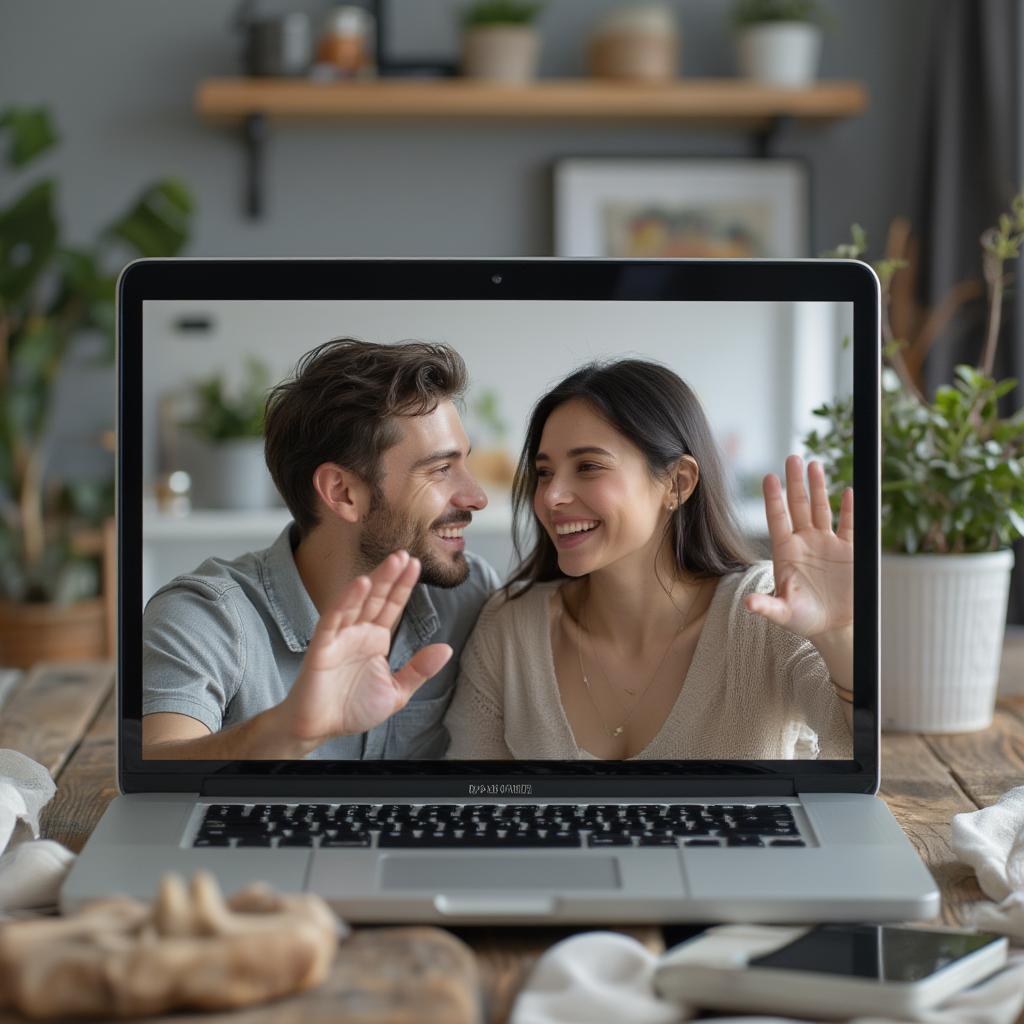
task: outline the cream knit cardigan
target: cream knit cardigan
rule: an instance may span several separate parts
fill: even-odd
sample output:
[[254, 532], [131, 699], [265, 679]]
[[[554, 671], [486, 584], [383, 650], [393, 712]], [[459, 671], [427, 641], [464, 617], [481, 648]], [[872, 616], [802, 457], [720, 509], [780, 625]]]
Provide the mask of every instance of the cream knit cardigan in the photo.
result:
[[[774, 584], [771, 562], [761, 562], [744, 572], [720, 577], [680, 693], [662, 727], [636, 759], [772, 759], [852, 757], [852, 743], [841, 702], [832, 688], [826, 664], [810, 642], [743, 608], [744, 594], [773, 592]], [[445, 720], [451, 740], [446, 757], [456, 759], [582, 759], [594, 756], [577, 746], [560, 699], [552, 658], [549, 603], [561, 580], [539, 584], [517, 599], [507, 600], [500, 591], [488, 601], [463, 652], [455, 694]]]

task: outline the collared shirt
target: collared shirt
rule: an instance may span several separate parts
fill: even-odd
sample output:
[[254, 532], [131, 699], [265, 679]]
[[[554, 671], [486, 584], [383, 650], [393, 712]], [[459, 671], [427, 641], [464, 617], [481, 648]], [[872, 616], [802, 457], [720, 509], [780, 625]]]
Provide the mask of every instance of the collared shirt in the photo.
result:
[[[199, 720], [213, 732], [248, 719], [280, 703], [287, 695], [298, 673], [319, 617], [294, 562], [290, 524], [270, 547], [232, 560], [209, 558], [192, 573], [179, 576], [156, 592], [146, 606], [143, 619], [143, 715], [173, 711]], [[391, 645], [389, 664], [395, 672], [418, 650], [429, 643], [448, 643], [455, 653], [439, 673], [424, 683], [401, 711], [367, 733], [341, 737], [323, 743], [308, 757], [320, 759], [430, 759], [443, 757], [449, 740], [442, 721], [453, 693], [461, 651], [486, 600], [500, 583], [496, 573], [485, 561], [467, 552], [470, 574], [464, 583], [449, 589], [418, 584], [412, 592]]]

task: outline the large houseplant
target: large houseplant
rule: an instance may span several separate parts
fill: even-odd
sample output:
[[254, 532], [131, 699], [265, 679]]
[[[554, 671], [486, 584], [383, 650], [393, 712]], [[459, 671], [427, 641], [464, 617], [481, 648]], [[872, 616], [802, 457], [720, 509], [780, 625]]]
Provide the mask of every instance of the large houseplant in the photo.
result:
[[[939, 387], [929, 400], [913, 372], [936, 337], [938, 321], [948, 319], [953, 305], [945, 303], [913, 340], [893, 336], [890, 296], [895, 276], [905, 271], [903, 260], [886, 259], [875, 264], [883, 292], [883, 360], [881, 406], [882, 460], [882, 724], [891, 729], [944, 732], [984, 728], [991, 723], [1005, 623], [1013, 541], [1024, 534], [1024, 407], [1006, 416], [1000, 411], [1018, 382], [993, 378], [1007, 277], [1006, 264], [1019, 258], [1024, 236], [1024, 192], [981, 238], [988, 313], [978, 366], [957, 365], [954, 383]], [[805, 446], [828, 465], [835, 508], [844, 487], [852, 485], [853, 428], [851, 402], [847, 398], [814, 410], [828, 427], [805, 438]], [[863, 232], [855, 227], [853, 240], [830, 255], [861, 259], [867, 249]]]
[[[183, 185], [168, 179], [150, 185], [88, 245], [67, 245], [62, 239], [57, 207], [57, 183], [45, 175], [27, 183], [0, 212], [0, 664], [29, 664], [38, 658], [98, 656], [104, 653], [103, 609], [97, 597], [100, 585], [95, 527], [112, 514], [112, 485], [54, 480], [47, 470], [56, 383], [70, 353], [85, 339], [99, 340], [98, 358], [109, 362], [113, 353], [116, 274], [127, 257], [176, 255], [186, 240], [192, 203]], [[58, 139], [49, 115], [42, 109], [12, 108], [0, 113], [0, 141], [6, 142], [6, 162], [15, 175], [54, 146]]]

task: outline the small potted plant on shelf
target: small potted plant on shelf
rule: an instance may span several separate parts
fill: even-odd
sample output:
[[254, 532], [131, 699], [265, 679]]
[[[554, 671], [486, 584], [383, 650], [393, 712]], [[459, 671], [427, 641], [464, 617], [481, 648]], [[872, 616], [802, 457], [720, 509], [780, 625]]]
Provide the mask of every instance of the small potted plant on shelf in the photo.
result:
[[535, 77], [540, 49], [540, 35], [534, 23], [543, 5], [535, 0], [477, 0], [466, 9], [463, 18], [462, 47], [462, 72], [467, 77], [514, 84], [526, 82]]
[[[107, 655], [107, 613], [99, 596], [102, 583], [100, 568], [104, 545], [102, 529], [113, 521], [113, 480], [57, 479], [47, 469], [59, 376], [72, 370], [75, 358], [108, 364], [113, 358], [116, 276], [126, 257], [176, 255], [187, 240], [192, 204], [185, 187], [173, 179], [153, 183], [89, 245], [71, 246], [61, 241], [56, 182], [46, 176], [29, 183], [0, 212], [0, 665], [27, 667], [37, 661], [98, 658]], [[6, 140], [9, 169], [16, 174], [58, 142], [49, 114], [43, 109], [11, 108], [0, 113], [0, 135]]]
[[192, 479], [192, 503], [194, 507], [224, 509], [262, 509], [274, 504], [277, 496], [264, 459], [264, 414], [270, 374], [266, 365], [256, 358], [247, 360], [244, 378], [237, 387], [229, 387], [221, 373], [194, 383], [191, 392], [195, 413], [186, 423], [196, 443], [181, 453]]
[[508, 448], [508, 425], [501, 413], [499, 392], [494, 389], [484, 389], [472, 403], [470, 407], [473, 450], [469, 458], [470, 469], [479, 480], [505, 491], [511, 491], [515, 470], [515, 461]]
[[733, 11], [733, 22], [736, 34], [737, 62], [741, 76], [767, 85], [797, 87], [811, 85], [816, 80], [822, 41], [822, 10], [819, 0], [738, 0]]
[[[1024, 192], [1013, 199], [1011, 210], [981, 236], [988, 320], [978, 366], [957, 365], [953, 384], [941, 386], [930, 400], [916, 378], [925, 354], [958, 302], [973, 292], [963, 286], [934, 312], [899, 319], [917, 325], [913, 337], [895, 337], [890, 302], [895, 275], [911, 272], [902, 257], [874, 263], [883, 289], [883, 360], [881, 404], [882, 465], [881, 658], [882, 725], [887, 729], [929, 732], [957, 732], [986, 728], [993, 718], [1013, 556], [1010, 544], [1024, 533], [1024, 407], [1009, 416], [1000, 415], [999, 402], [1015, 390], [1017, 381], [993, 379], [1008, 261], [1018, 260], [1024, 237]], [[849, 399], [814, 410], [828, 428], [809, 435], [804, 444], [828, 466], [834, 508], [845, 486], [852, 485], [853, 411]], [[828, 255], [860, 259], [867, 249], [863, 232], [855, 226], [852, 241]]]

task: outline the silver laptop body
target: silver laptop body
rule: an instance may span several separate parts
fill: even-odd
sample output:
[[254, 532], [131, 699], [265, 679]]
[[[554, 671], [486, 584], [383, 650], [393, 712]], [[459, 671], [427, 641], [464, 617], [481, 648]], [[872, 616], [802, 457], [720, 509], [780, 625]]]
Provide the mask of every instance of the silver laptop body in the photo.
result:
[[[866, 265], [844, 261], [599, 260], [143, 260], [128, 267], [119, 284], [119, 788], [62, 888], [63, 910], [115, 893], [150, 898], [164, 872], [210, 871], [228, 893], [258, 879], [285, 891], [316, 891], [350, 921], [542, 923], [882, 921], [933, 917], [940, 909], [937, 886], [879, 797], [878, 628], [878, 285]], [[830, 304], [853, 326], [852, 380], [856, 413], [855, 702], [852, 757], [842, 761], [512, 762], [344, 762], [148, 763], [141, 757], [141, 609], [147, 586], [143, 496], [147, 403], [140, 386], [150, 339], [143, 330], [146, 302], [168, 322], [202, 315], [212, 304], [267, 302], [339, 304], [336, 312], [408, 309], [415, 315], [461, 318], [471, 303], [501, 302], [499, 321], [522, 304], [545, 316], [589, 304], [612, 315], [612, 303], [720, 303], [716, 308], [784, 309], [776, 326], [798, 370]], [[267, 846], [195, 841], [272, 820], [277, 840]], [[515, 837], [535, 818], [564, 840], [551, 846], [521, 844]], [[460, 846], [458, 837], [486, 829], [495, 842]], [[307, 847], [282, 842], [298, 825], [314, 837]], [[443, 818], [454, 841], [431, 844]], [[628, 842], [591, 842], [603, 833], [628, 834]], [[791, 393], [809, 385], [799, 372], [786, 385]], [[365, 329], [338, 322], [335, 333]], [[408, 841], [384, 841], [403, 829]], [[797, 423], [779, 442], [789, 446]], [[732, 364], [731, 373], [758, 372]]]

